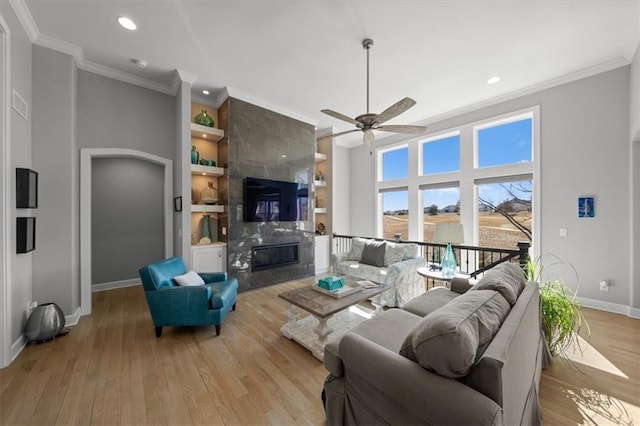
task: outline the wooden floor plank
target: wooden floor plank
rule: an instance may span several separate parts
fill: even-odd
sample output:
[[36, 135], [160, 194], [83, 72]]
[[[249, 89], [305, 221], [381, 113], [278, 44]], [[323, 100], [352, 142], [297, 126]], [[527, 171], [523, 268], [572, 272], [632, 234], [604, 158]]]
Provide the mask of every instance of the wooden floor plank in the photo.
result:
[[[206, 425], [269, 424], [325, 424], [320, 395], [327, 371], [306, 349], [280, 335], [280, 328], [286, 321], [287, 304], [277, 297], [278, 293], [308, 284], [308, 280], [294, 281], [240, 294], [236, 311], [230, 313], [222, 327], [222, 335], [215, 337], [214, 327], [165, 327], [161, 338], [156, 338], [143, 291], [140, 286], [93, 293], [93, 315], [82, 318], [68, 335], [43, 344], [27, 346], [11, 365], [0, 371], [0, 425], [43, 424], [120, 424], [124, 425], [201, 424]], [[573, 368], [558, 359], [542, 374], [540, 394], [544, 423], [551, 425], [613, 424], [620, 425], [640, 424], [640, 321], [619, 315], [584, 309], [592, 332], [584, 353], [575, 352]]]

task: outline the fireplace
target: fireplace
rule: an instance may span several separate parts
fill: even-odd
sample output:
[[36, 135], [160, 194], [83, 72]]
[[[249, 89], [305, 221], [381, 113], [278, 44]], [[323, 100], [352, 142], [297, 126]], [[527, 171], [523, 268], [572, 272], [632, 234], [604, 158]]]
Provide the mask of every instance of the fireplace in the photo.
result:
[[252, 246], [252, 271], [256, 271], [261, 270], [299, 263], [299, 242], [293, 242], [291, 243], [284, 243]]

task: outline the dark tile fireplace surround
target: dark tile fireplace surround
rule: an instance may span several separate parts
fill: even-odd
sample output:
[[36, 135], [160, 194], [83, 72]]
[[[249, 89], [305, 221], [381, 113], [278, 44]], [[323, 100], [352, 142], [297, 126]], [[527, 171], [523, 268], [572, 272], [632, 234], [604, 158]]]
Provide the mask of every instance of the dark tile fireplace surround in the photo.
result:
[[[307, 220], [294, 222], [244, 222], [244, 201], [243, 186], [244, 178], [251, 177], [294, 182], [312, 183], [314, 170], [315, 130], [313, 126], [234, 98], [229, 98], [220, 109], [220, 120], [227, 120], [229, 185], [228, 194], [228, 276], [237, 278], [241, 291], [262, 287], [302, 277], [314, 275], [314, 224], [313, 211], [309, 212]], [[309, 199], [313, 200], [313, 193], [309, 193]]]

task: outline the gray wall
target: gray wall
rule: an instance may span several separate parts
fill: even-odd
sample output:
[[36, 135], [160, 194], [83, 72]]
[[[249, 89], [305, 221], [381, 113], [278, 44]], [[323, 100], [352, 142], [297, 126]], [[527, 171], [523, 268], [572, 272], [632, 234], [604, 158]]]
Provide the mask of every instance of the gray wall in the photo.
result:
[[[631, 194], [633, 202], [632, 217], [632, 250], [633, 256], [631, 264], [632, 272], [632, 306], [636, 309], [640, 309], [640, 45], [635, 53], [634, 59], [631, 65], [630, 94], [630, 133], [632, 144], [632, 192]], [[640, 316], [640, 312], [636, 312], [636, 315]]]
[[[576, 267], [580, 280], [579, 296], [628, 306], [630, 290], [629, 246], [630, 200], [629, 121], [629, 66], [501, 103], [437, 123], [428, 125], [431, 133], [540, 104], [541, 124], [541, 215], [538, 219], [541, 226], [541, 252], [553, 253]], [[353, 234], [371, 235], [375, 232], [373, 209], [374, 159], [366, 148], [361, 147], [351, 150], [351, 222]], [[596, 217], [590, 220], [577, 218], [577, 197], [592, 194], [596, 199]], [[599, 280], [608, 279], [612, 285], [608, 292], [599, 291]], [[560, 226], [568, 229], [568, 237], [562, 239], [558, 234]]]
[[163, 211], [164, 186], [164, 167], [147, 161], [121, 158], [94, 158], [92, 165], [92, 284], [113, 282], [138, 278], [138, 269], [142, 266], [164, 258], [164, 216], [154, 213]]
[[175, 97], [150, 90], [81, 70], [78, 73], [78, 148], [122, 148], [133, 149], [153, 154], [174, 161], [176, 153], [176, 104]]
[[37, 214], [37, 248], [34, 253], [33, 298], [39, 302], [56, 302], [68, 316], [79, 306], [79, 272], [76, 252], [78, 245], [78, 221], [76, 181], [76, 168], [79, 160], [75, 138], [76, 84], [76, 68], [72, 57], [34, 44], [33, 51], [33, 88], [35, 94], [33, 108], [33, 161], [35, 169], [39, 172], [39, 204]]
[[[9, 212], [9, 243], [8, 263], [11, 275], [8, 283], [10, 295], [9, 303], [10, 309], [10, 332], [8, 344], [15, 344], [20, 336], [26, 319], [26, 307], [32, 296], [32, 258], [35, 252], [19, 255], [15, 253], [15, 221], [17, 216], [28, 216], [37, 212], [15, 208], [15, 191], [11, 191], [8, 208]], [[7, 24], [10, 35], [10, 86], [6, 89], [10, 92], [15, 89], [25, 100], [29, 105], [30, 113], [32, 105], [32, 46], [8, 1], [0, 1], [0, 13]], [[9, 148], [10, 152], [9, 165], [9, 188], [15, 188], [15, 167], [32, 167], [31, 153], [32, 151], [30, 122], [25, 121], [15, 110], [9, 109], [10, 131]], [[2, 191], [4, 197], [4, 187]]]
[[337, 234], [348, 234], [350, 227], [349, 206], [351, 195], [349, 184], [350, 175], [349, 174], [350, 169], [349, 165], [350, 155], [350, 149], [337, 145], [334, 139], [332, 153], [332, 173], [333, 177], [332, 196], [332, 231]]

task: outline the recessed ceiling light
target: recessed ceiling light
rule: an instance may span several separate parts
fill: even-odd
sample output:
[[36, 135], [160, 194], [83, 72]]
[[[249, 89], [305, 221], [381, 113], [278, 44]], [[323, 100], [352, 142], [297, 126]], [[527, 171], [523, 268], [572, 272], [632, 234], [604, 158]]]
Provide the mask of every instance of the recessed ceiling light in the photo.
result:
[[203, 90], [202, 93], [206, 95], [208, 95], [211, 93], [207, 90]]
[[287, 158], [287, 155], [286, 154], [282, 154], [281, 157], [283, 158]]
[[500, 81], [501, 78], [499, 76], [496, 76], [489, 78], [487, 82], [489, 84], [494, 84]]
[[128, 30], [132, 31], [137, 29], [137, 25], [129, 18], [124, 16], [121, 16], [117, 18], [118, 23], [123, 27]]
[[208, 136], [206, 134], [202, 134], [202, 137], [205, 138]]

